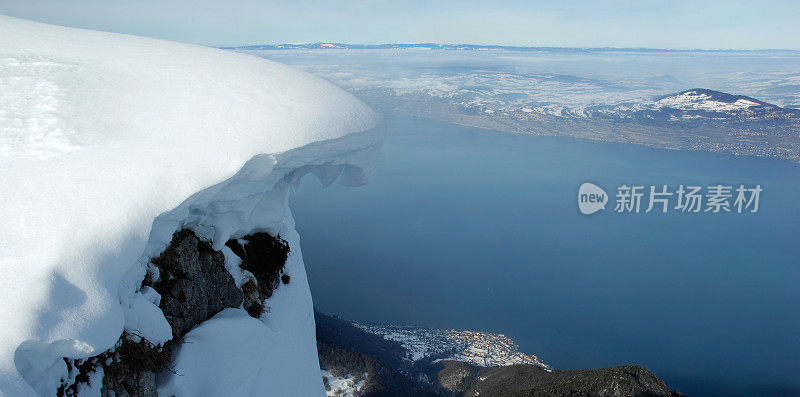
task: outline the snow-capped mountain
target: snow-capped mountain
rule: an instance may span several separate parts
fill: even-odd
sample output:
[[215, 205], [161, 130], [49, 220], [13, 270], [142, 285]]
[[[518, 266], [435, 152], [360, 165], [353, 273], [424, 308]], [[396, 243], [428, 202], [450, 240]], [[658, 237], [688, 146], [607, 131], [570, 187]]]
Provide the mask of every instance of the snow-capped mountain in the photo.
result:
[[709, 120], [719, 120], [746, 122], [784, 121], [800, 121], [800, 111], [793, 109], [786, 109], [748, 96], [731, 94], [708, 89], [697, 88], [659, 97], [654, 100], [625, 105], [596, 107], [588, 110], [585, 114], [586, 117], [606, 117], [647, 121], [687, 122]]
[[742, 111], [756, 107], [766, 107], [777, 108], [777, 106], [766, 103], [750, 97], [739, 95], [733, 95], [717, 91], [705, 89], [693, 89], [662, 97], [653, 103], [655, 108], [669, 108], [688, 111], [691, 110], [700, 110], [722, 112]]

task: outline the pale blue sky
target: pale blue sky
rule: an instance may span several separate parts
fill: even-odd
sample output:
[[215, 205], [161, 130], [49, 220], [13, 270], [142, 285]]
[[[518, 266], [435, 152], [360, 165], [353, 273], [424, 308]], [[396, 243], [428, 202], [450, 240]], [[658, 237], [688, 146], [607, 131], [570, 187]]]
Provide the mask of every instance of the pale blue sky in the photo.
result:
[[65, 25], [135, 34], [209, 45], [226, 45], [317, 42], [328, 41], [355, 43], [421, 42], [556, 46], [758, 49], [773, 48], [800, 49], [800, 0], [769, 1], [711, 0], [677, 1], [620, 1], [481, 1], [355, 0], [349, 1], [163, 0], [1, 0], [0, 13]]

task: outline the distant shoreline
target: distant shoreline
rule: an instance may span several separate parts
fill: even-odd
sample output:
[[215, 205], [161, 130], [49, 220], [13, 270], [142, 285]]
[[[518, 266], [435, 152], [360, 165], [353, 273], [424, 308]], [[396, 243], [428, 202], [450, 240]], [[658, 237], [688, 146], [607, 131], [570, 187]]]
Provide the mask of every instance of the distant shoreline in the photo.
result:
[[498, 45], [464, 44], [420, 43], [353, 44], [353, 43], [318, 42], [314, 43], [297, 43], [257, 44], [225, 46], [218, 47], [222, 49], [245, 50], [337, 50], [399, 50], [412, 49], [429, 50], [484, 51], [488, 50], [501, 51], [543, 52], [577, 53], [598, 52], [655, 53], [773, 53], [800, 53], [800, 50], [782, 49], [683, 49], [611, 47], [568, 47], [546, 46], [520, 46]]

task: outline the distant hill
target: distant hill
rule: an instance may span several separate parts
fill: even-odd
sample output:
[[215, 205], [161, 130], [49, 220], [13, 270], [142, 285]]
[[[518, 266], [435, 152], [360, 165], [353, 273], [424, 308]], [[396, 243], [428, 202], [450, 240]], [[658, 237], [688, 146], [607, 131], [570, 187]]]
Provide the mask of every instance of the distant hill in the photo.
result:
[[645, 101], [637, 103], [612, 106], [600, 106], [587, 109], [583, 116], [610, 119], [639, 121], [646, 123], [663, 122], [670, 123], [693, 124], [700, 122], [736, 122], [742, 124], [763, 123], [796, 125], [800, 120], [800, 110], [783, 108], [748, 96], [731, 94], [704, 88], [696, 88], [658, 97], [651, 101]]
[[641, 366], [633, 365], [585, 370], [561, 370], [549, 372], [533, 365], [516, 365], [501, 367], [480, 368], [458, 362], [448, 361], [439, 364], [438, 381], [445, 389], [459, 396], [633, 396], [681, 396], [682, 394], [671, 390], [660, 378]]
[[[362, 329], [350, 320], [315, 312], [319, 358], [329, 396], [480, 396], [678, 396], [657, 376], [640, 366], [633, 365], [592, 370], [552, 370], [541, 364], [513, 364], [501, 366], [481, 366], [469, 361], [467, 356], [463, 361], [439, 359], [452, 356], [447, 348], [432, 355], [422, 357], [400, 343]], [[426, 333], [428, 328], [400, 327], [405, 330]], [[381, 326], [394, 329], [400, 326]], [[417, 357], [416, 362], [408, 357]]]
[[657, 98], [656, 103], [692, 108], [695, 106], [705, 106], [710, 103], [735, 105], [736, 108], [746, 108], [760, 106], [778, 108], [778, 106], [767, 103], [748, 96], [740, 95], [735, 95], [715, 90], [700, 88], [691, 89]]

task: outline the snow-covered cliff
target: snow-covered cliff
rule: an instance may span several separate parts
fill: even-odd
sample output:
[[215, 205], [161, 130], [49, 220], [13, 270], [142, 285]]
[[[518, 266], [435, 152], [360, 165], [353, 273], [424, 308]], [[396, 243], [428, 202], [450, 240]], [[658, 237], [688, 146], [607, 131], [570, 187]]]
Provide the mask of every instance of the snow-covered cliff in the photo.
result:
[[[53, 394], [70, 371], [65, 358], [87, 358], [113, 348], [124, 330], [158, 344], [171, 339], [170, 327], [158, 306], [159, 294], [141, 285], [149, 262], [164, 251], [176, 230], [189, 228], [223, 254], [234, 280], [241, 276], [226, 242], [261, 230], [286, 239], [291, 250], [285, 266], [292, 282], [277, 288], [268, 301], [269, 311], [256, 320], [238, 308], [226, 309], [187, 334], [187, 345], [177, 348], [173, 369], [182, 376], [161, 378], [161, 391], [192, 396], [199, 389], [205, 393], [250, 394], [267, 387], [276, 395], [323, 395], [316, 352], [312, 303], [287, 197], [301, 177], [313, 172], [325, 185], [340, 177], [343, 184], [357, 185], [367, 181], [382, 141], [381, 119], [363, 103], [328, 82], [291, 68], [248, 55], [145, 38], [54, 26], [0, 16], [0, 275], [0, 395]], [[99, 393], [99, 386], [80, 389], [89, 394]]]

